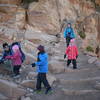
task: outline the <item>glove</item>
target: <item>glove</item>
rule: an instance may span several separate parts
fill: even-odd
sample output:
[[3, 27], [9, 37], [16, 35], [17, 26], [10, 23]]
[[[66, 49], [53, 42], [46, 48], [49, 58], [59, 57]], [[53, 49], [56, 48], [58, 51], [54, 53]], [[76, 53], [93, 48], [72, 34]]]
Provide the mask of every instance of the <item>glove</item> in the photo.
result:
[[37, 66], [36, 65], [34, 62], [32, 65], [31, 63], [32, 67], [33, 67]]
[[77, 60], [78, 56], [78, 54], [76, 57]]
[[64, 56], [64, 60], [66, 57], [66, 53]]

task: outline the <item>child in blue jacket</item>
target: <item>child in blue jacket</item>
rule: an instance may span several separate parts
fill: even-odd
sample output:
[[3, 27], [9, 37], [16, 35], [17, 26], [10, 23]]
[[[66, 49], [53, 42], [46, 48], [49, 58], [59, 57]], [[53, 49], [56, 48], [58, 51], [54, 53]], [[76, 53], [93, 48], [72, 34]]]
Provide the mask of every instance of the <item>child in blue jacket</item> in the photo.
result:
[[64, 37], [66, 40], [67, 47], [68, 47], [71, 39], [75, 38], [75, 34], [73, 28], [71, 27], [71, 23], [68, 23], [67, 28], [65, 28], [64, 33]]
[[37, 73], [38, 71], [37, 82], [36, 89], [37, 91], [41, 91], [41, 83], [43, 83], [46, 88], [45, 94], [47, 94], [50, 90], [51, 92], [51, 87], [48, 82], [46, 76], [47, 71], [48, 73], [48, 56], [46, 52], [45, 54], [44, 46], [40, 45], [41, 46], [38, 46], [37, 50], [38, 48], [39, 52], [37, 58], [37, 62], [33, 63], [32, 66], [33, 67], [37, 66]]

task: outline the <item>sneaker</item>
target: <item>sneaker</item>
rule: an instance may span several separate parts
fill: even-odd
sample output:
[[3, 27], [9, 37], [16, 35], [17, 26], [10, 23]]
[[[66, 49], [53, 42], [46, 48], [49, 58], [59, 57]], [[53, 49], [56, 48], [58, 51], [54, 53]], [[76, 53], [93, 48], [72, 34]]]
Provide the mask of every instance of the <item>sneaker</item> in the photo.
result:
[[15, 74], [11, 74], [10, 77], [12, 77], [17, 76]]
[[47, 88], [49, 89], [46, 89], [45, 94], [52, 93], [52, 89], [51, 88]]
[[16, 75], [12, 78], [19, 78], [20, 76], [21, 75]]

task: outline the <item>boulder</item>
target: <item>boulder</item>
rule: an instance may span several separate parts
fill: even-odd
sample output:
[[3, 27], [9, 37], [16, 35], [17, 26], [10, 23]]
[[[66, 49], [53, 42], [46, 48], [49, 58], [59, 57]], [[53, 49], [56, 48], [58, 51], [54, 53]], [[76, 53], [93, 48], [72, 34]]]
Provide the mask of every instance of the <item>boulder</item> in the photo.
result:
[[100, 60], [98, 60], [95, 62], [96, 66], [100, 67]]
[[22, 0], [0, 0], [0, 4], [16, 4], [14, 5], [20, 4]]
[[[31, 25], [27, 25], [26, 28], [27, 29], [25, 33], [25, 38], [31, 41], [33, 42], [31, 43], [38, 44], [44, 43], [43, 44], [46, 42], [56, 41], [57, 40], [56, 36], [48, 34], [47, 33], [40, 30], [38, 29], [40, 28], [36, 29], [32, 26]], [[33, 22], [34, 22], [34, 21], [33, 20]]]
[[17, 98], [17, 99], [22, 96], [26, 94], [26, 91], [20, 87], [19, 89], [18, 85], [12, 82], [11, 82], [4, 80], [0, 79], [0, 93], [1, 93], [10, 98]]
[[[16, 12], [16, 19], [15, 23], [19, 29], [23, 29], [25, 27], [26, 21], [26, 12], [24, 8], [18, 7], [18, 8]], [[20, 38], [20, 37], [19, 36], [19, 38]]]
[[28, 77], [28, 78], [33, 80], [37, 77], [37, 73], [35, 72], [29, 72]]
[[31, 100], [31, 98], [29, 97], [25, 97], [21, 98], [21, 100]]
[[98, 83], [95, 85], [95, 89], [100, 90], [100, 83]]
[[97, 57], [91, 57], [88, 61], [89, 64], [95, 63], [97, 61]]
[[7, 97], [2, 94], [0, 94], [0, 100], [9, 100]]
[[2, 12], [8, 14], [14, 14], [17, 10], [18, 6], [14, 5], [6, 4], [1, 4], [0, 7], [0, 12]]
[[96, 4], [100, 6], [100, 0], [95, 0]]
[[65, 69], [64, 64], [64, 63], [57, 61], [50, 61], [49, 64], [49, 71], [52, 73], [63, 73]]
[[72, 21], [76, 20], [77, 16], [77, 15], [74, 10], [73, 6], [70, 2], [70, 0], [61, 0], [63, 1], [59, 0], [57, 1], [49, 0], [51, 1], [42, 0], [42, 1], [37, 2], [39, 3], [31, 3], [29, 7], [28, 12], [29, 23], [35, 28], [37, 28], [41, 30], [50, 34], [56, 34], [57, 30], [58, 32], [61, 24], [61, 21], [66, 18], [67, 20], [71, 20]]
[[27, 88], [35, 88], [36, 86], [36, 81], [34, 80], [25, 80], [20, 84], [23, 86]]
[[54, 75], [48, 74], [47, 77], [49, 84], [52, 86], [55, 81], [56, 83], [57, 78], [56, 80], [56, 77], [52, 76]]
[[6, 14], [2, 12], [0, 12], [0, 22], [5, 22], [9, 20], [14, 16], [7, 14]]

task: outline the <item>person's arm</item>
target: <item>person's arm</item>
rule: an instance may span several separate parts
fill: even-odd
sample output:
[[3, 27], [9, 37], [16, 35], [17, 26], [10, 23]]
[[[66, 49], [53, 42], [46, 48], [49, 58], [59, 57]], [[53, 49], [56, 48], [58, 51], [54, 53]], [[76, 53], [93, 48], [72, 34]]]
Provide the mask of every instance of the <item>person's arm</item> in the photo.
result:
[[78, 48], [76, 46], [76, 57], [78, 57]]
[[64, 33], [64, 38], [66, 38], [67, 30], [67, 28], [65, 28], [64, 32], [63, 35]]
[[15, 54], [11, 56], [7, 56], [6, 59], [16, 59], [17, 56], [19, 56], [18, 53], [15, 53]]
[[38, 66], [43, 65], [45, 62], [47, 58], [48, 60], [48, 57], [46, 56], [42, 56], [38, 59], [40, 59], [40, 61], [37, 61], [35, 64]]
[[66, 55], [68, 55], [69, 51], [69, 47], [67, 47], [66, 51]]
[[76, 35], [73, 29], [72, 30], [72, 37], [75, 38], [76, 36]]

